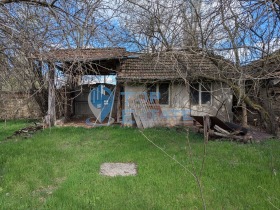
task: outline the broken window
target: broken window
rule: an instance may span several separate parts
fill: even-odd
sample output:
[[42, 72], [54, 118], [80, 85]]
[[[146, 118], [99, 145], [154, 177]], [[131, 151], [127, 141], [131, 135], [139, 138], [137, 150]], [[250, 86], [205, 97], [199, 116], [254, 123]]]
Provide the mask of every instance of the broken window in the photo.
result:
[[158, 85], [158, 90], [160, 98], [159, 99], [159, 104], [167, 104], [165, 105], [169, 104], [169, 84], [167, 83], [161, 83], [159, 84]]
[[196, 84], [191, 84], [190, 87], [190, 92], [191, 104], [194, 105], [198, 105], [199, 103], [199, 88], [200, 90], [199, 85], [199, 83], [194, 83]]
[[169, 83], [157, 83], [152, 84], [148, 84], [147, 87], [147, 94], [149, 98], [149, 100], [154, 101], [155, 99], [159, 101], [159, 104], [166, 105], [170, 104], [169, 103]]
[[211, 105], [211, 83], [193, 83], [191, 84], [190, 85], [190, 94], [191, 104], [194, 105], [199, 105], [206, 104]]

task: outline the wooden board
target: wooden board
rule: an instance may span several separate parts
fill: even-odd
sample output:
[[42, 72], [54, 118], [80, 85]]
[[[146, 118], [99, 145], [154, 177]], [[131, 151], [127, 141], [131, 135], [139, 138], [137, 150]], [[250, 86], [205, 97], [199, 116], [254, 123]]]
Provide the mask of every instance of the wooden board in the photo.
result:
[[[235, 131], [228, 126], [222, 121], [218, 118], [213, 116], [209, 116], [211, 124], [210, 127], [212, 129], [214, 129], [214, 126], [217, 125], [221, 128], [228, 131], [232, 132]], [[193, 118], [202, 125], [203, 125], [203, 116], [190, 116]]]
[[[227, 133], [231, 133], [235, 132], [237, 134], [242, 135], [246, 135], [248, 131], [249, 130], [239, 125], [232, 123], [228, 122], [224, 122], [218, 118], [213, 116], [211, 116], [209, 117], [210, 121], [210, 129], [213, 130], [217, 130], [217, 127], [219, 131], [224, 131], [221, 133], [229, 132]], [[204, 124], [203, 116], [190, 116], [192, 117], [203, 126]]]
[[132, 110], [135, 121], [136, 121], [137, 127], [142, 128], [148, 128], [156, 126], [160, 126], [164, 124], [164, 119], [160, 105], [157, 103], [151, 102], [150, 100], [146, 100], [145, 96], [143, 94], [139, 94], [133, 98], [129, 99], [129, 106]]

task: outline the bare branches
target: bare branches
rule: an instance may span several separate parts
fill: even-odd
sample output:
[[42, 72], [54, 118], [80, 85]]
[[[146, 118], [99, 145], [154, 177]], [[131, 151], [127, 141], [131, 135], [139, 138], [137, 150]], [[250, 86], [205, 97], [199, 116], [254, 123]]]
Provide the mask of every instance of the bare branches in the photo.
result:
[[[0, 90], [24, 92], [35, 98], [41, 109], [43, 115], [46, 114], [48, 93], [47, 88], [47, 79], [49, 71], [48, 67], [39, 60], [34, 60], [38, 55], [43, 54], [53, 49], [62, 48], [81, 48], [92, 47], [99, 43], [97, 34], [106, 33], [105, 25], [110, 26], [111, 15], [105, 12], [105, 7], [102, 0], [64, 0], [60, 1], [56, 0], [28, 0], [0, 0], [0, 60], [1, 64], [0, 69]], [[60, 86], [63, 81], [75, 76], [70, 70], [69, 75], [64, 74], [56, 68], [55, 85]], [[96, 67], [89, 67], [93, 69]]]
[[[203, 56], [209, 51], [209, 58], [211, 53], [215, 64], [219, 70], [220, 78], [234, 89], [238, 87], [239, 91], [234, 91], [237, 102], [236, 106], [240, 106], [244, 101], [249, 107], [253, 104], [246, 100], [247, 83], [248, 78], [253, 81], [255, 93], [259, 92], [258, 84], [269, 76], [276, 79], [277, 64], [273, 64], [273, 70], [269, 66], [272, 62], [263, 63], [262, 66], [249, 71], [243, 66], [259, 58], [268, 58], [270, 54], [278, 50], [280, 45], [279, 1], [252, 0], [248, 1], [239, 0], [211, 1], [203, 0], [195, 1], [173, 0], [167, 2], [163, 0], [151, 1], [145, 0], [141, 1], [125, 0], [115, 1], [112, 5], [111, 1], [99, 0], [16, 0], [0, 0], [0, 60], [4, 65], [0, 67], [2, 71], [2, 84], [17, 80], [22, 85], [21, 76], [29, 79], [32, 88], [46, 89], [44, 80], [48, 71], [44, 66], [40, 67], [43, 74], [38, 74], [28, 63], [29, 59], [54, 49], [63, 48], [81, 48], [123, 46], [127, 47], [129, 51], [154, 52], [171, 51], [175, 49], [186, 49], [201, 56], [202, 60], [199, 65], [203, 67]], [[84, 66], [74, 62], [75, 66], [68, 66], [70, 70], [63, 77], [75, 78], [83, 74]], [[224, 63], [225, 58], [231, 62], [230, 68], [234, 71], [234, 77], [226, 78], [224, 72], [229, 71], [229, 68], [220, 68]], [[204, 72], [197, 72], [202, 79], [211, 76]], [[94, 72], [102, 66], [86, 65]], [[7, 77], [9, 70], [13, 76]], [[71, 70], [77, 68], [75, 75]], [[254, 109], [260, 110], [258, 106], [254, 105]], [[255, 71], [253, 75], [247, 72]], [[24, 68], [27, 71], [19, 71]]]
[[59, 0], [53, 0], [52, 2], [48, 3], [47, 1], [33, 0], [2, 0], [0, 1], [0, 5], [3, 4], [1, 5], [16, 3], [24, 3], [28, 4], [35, 5], [43, 7], [54, 8], [58, 9], [59, 8], [55, 6], [55, 3]]

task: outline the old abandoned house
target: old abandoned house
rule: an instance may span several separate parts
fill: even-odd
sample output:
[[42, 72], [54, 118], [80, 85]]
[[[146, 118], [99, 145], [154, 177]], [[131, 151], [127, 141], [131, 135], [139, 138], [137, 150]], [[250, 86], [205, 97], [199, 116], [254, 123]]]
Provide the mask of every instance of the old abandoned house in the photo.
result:
[[[221, 68], [229, 68], [229, 64], [223, 59], [217, 56], [216, 60], [210, 59], [203, 51], [195, 52], [188, 50], [181, 50], [164, 52], [149, 54], [129, 53], [123, 48], [103, 48], [99, 49], [87, 49], [57, 50], [41, 56], [40, 59], [50, 64], [50, 78], [54, 78], [54, 69], [61, 71], [67, 79], [68, 83], [63, 86], [64, 92], [62, 91], [63, 98], [59, 99], [61, 109], [60, 114], [68, 118], [79, 115], [91, 116], [89, 106], [87, 100], [90, 90], [100, 84], [86, 85], [81, 85], [81, 78], [91, 75], [105, 76], [103, 75], [115, 76], [116, 83], [115, 88], [112, 115], [116, 122], [130, 126], [134, 124], [136, 109], [146, 109], [145, 114], [150, 115], [144, 119], [148, 120], [156, 116], [164, 119], [164, 125], [168, 125], [187, 124], [192, 121], [191, 115], [207, 115], [217, 116], [227, 121], [232, 121], [232, 90], [225, 84], [212, 79], [216, 77], [227, 76]], [[54, 104], [55, 86], [54, 79], [49, 79], [49, 116], [54, 119], [58, 112], [55, 108], [58, 107], [58, 99]], [[141, 103], [136, 106], [132, 106], [131, 99], [141, 99]], [[157, 112], [153, 117], [153, 112], [148, 111], [154, 108]], [[160, 117], [158, 112], [160, 108]]]
[[[151, 98], [150, 92], [156, 92], [159, 99], [158, 102], [160, 105], [164, 117], [165, 115], [167, 125], [188, 124], [191, 120], [191, 115], [207, 115], [217, 116], [228, 121], [232, 120], [232, 93], [226, 84], [212, 80], [203, 78], [205, 75], [210, 74], [214, 75], [220, 72], [215, 63], [202, 52], [196, 53], [189, 51], [174, 51], [170, 52], [164, 52], [152, 54], [143, 54], [123, 60], [121, 63], [121, 68], [117, 75], [118, 82], [123, 85], [125, 96], [125, 101], [128, 102], [129, 98], [142, 92], [146, 92]], [[129, 102], [123, 105], [125, 112], [125, 117], [130, 119]], [[128, 119], [123, 121], [128, 124], [132, 120]]]
[[[258, 103], [267, 110], [272, 122], [271, 127], [272, 128], [268, 128], [271, 132], [275, 133], [279, 132], [280, 120], [280, 66], [280, 57], [279, 50], [273, 53], [255, 61], [244, 67], [246, 74], [246, 88], [248, 96]], [[248, 120], [251, 124], [260, 125], [264, 123], [256, 111], [252, 110], [248, 113]], [[267, 127], [270, 125], [261, 125]]]

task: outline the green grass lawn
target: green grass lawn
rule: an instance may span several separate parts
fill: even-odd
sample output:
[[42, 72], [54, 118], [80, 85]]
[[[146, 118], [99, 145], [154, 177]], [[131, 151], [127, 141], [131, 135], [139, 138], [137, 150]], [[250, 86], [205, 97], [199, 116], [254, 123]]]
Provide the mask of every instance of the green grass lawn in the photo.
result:
[[[195, 134], [189, 134], [191, 151], [186, 140], [186, 133], [170, 129], [161, 128], [144, 130], [145, 135], [173, 158], [179, 161], [182, 165], [178, 164], [150, 142], [135, 128], [106, 127], [87, 129], [83, 128], [66, 127], [48, 129], [39, 132], [29, 139], [17, 137], [0, 144], [0, 209], [130, 209], [203, 209], [198, 186], [194, 178], [187, 170], [194, 171], [199, 175], [204, 153], [204, 147], [202, 136]], [[228, 142], [211, 142], [207, 143], [205, 164], [201, 177], [202, 189], [207, 209], [275, 209], [280, 208], [280, 140], [272, 140], [259, 144], [240, 144]], [[99, 174], [100, 165], [105, 162], [135, 162], [138, 166], [138, 175], [127, 177], [104, 177]], [[7, 126], [0, 122], [0, 142], [16, 130], [27, 125], [24, 121], [7, 122]], [[196, 169], [192, 167], [191, 160]]]

